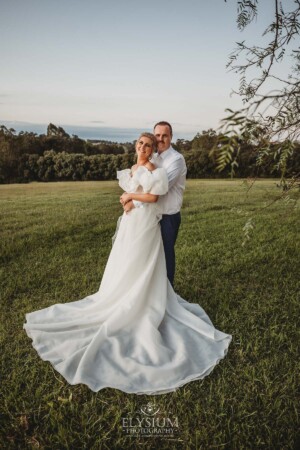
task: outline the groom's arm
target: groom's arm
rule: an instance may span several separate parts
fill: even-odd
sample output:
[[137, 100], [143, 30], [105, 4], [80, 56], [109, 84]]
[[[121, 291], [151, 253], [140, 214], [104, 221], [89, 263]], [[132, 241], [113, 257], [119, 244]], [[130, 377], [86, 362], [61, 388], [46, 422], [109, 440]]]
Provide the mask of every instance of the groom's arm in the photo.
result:
[[[128, 202], [123, 206], [123, 210], [127, 213], [131, 211], [134, 207], [135, 209], [135, 206], [133, 202], [134, 201], [130, 201]], [[138, 203], [140, 203], [139, 201]]]
[[127, 204], [121, 205], [123, 206], [123, 210], [127, 213], [131, 211], [132, 209], [136, 208], [143, 207], [143, 202], [135, 200], [131, 200], [126, 203]]
[[148, 203], [152, 203], [157, 201], [158, 199], [158, 195], [153, 194], [149, 193], [128, 193], [124, 192], [120, 198], [120, 202], [121, 202], [123, 206], [127, 203], [132, 200], [133, 201], [134, 200]]
[[[152, 203], [157, 201], [159, 196], [151, 194], [138, 194], [136, 195], [131, 195], [135, 197], [136, 198], [132, 198], [125, 203], [127, 204], [123, 204], [121, 200], [122, 196], [120, 198], [120, 202], [122, 203], [124, 212], [128, 212], [130, 211], [134, 208], [138, 208], [143, 207], [144, 202], [145, 203]], [[142, 195], [142, 202], [141, 200], [137, 200], [138, 197], [139, 199]]]
[[133, 204], [133, 207], [138, 208], [138, 207], [142, 207], [143, 206], [143, 202], [136, 200], [132, 200]]
[[170, 164], [170, 166], [165, 170], [167, 171], [168, 183], [169, 190], [176, 184], [181, 175], [186, 176], [187, 170], [185, 160], [182, 158], [178, 158]]

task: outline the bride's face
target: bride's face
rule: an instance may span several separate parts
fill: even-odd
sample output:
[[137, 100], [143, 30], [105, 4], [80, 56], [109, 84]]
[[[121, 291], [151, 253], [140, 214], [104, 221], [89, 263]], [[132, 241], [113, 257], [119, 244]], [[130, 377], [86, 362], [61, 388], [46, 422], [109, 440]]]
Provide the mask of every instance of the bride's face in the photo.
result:
[[136, 150], [137, 156], [143, 159], [148, 159], [152, 153], [153, 145], [153, 144], [150, 138], [143, 136], [137, 141], [136, 146]]

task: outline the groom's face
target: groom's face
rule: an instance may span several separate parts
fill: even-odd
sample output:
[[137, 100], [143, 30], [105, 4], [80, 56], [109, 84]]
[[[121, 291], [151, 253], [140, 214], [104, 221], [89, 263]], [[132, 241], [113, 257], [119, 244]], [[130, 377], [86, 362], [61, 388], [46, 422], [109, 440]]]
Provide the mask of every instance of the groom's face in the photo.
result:
[[156, 138], [157, 142], [157, 147], [158, 153], [161, 153], [169, 148], [171, 144], [172, 136], [169, 127], [164, 125], [157, 125], [154, 130], [154, 134]]

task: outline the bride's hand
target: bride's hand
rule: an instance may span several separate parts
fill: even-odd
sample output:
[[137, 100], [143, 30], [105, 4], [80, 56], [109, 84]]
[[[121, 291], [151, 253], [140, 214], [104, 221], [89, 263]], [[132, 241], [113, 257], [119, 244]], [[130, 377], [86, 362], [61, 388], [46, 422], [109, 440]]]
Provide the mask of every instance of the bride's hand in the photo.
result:
[[130, 194], [129, 194], [125, 192], [125, 194], [124, 192], [120, 198], [120, 201], [123, 206], [131, 200]]

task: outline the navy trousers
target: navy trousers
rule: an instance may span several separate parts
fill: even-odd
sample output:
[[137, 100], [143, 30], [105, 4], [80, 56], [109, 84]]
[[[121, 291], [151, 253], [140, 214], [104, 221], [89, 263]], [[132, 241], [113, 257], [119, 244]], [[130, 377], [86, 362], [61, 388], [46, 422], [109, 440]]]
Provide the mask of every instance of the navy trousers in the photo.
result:
[[170, 282], [173, 286], [175, 272], [175, 244], [177, 237], [181, 221], [181, 215], [179, 211], [178, 213], [170, 215], [163, 214], [160, 222], [161, 228], [161, 232], [164, 248], [166, 260], [167, 276]]

